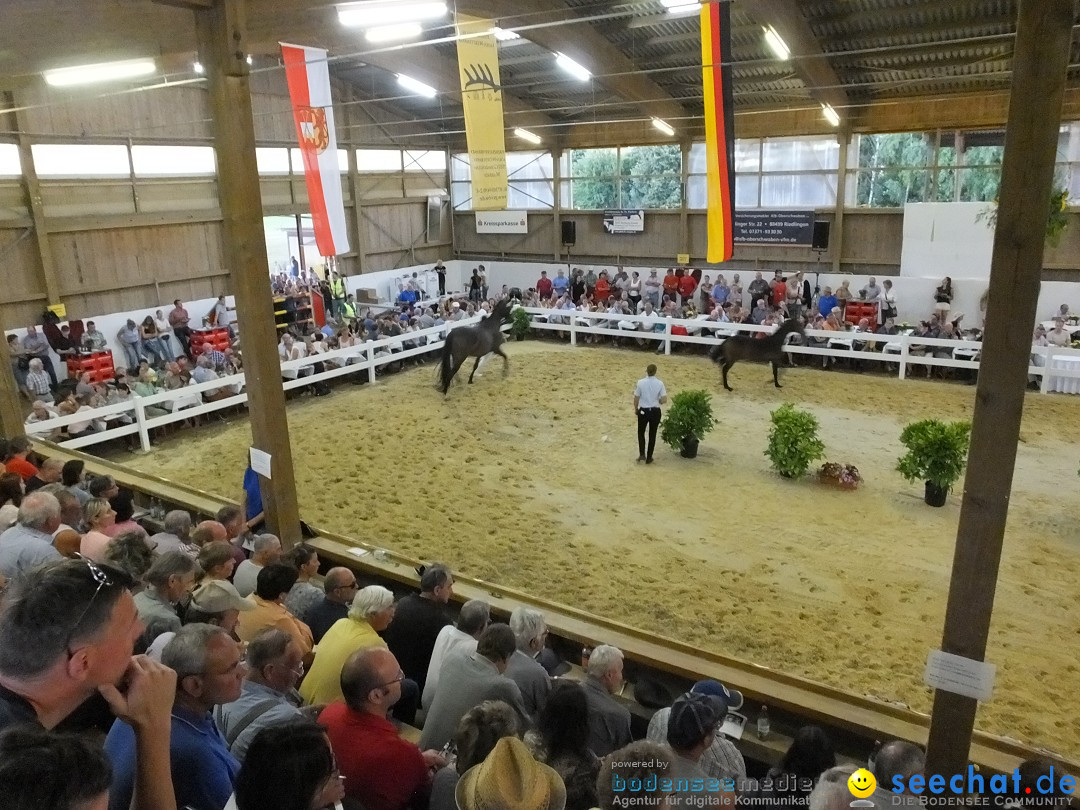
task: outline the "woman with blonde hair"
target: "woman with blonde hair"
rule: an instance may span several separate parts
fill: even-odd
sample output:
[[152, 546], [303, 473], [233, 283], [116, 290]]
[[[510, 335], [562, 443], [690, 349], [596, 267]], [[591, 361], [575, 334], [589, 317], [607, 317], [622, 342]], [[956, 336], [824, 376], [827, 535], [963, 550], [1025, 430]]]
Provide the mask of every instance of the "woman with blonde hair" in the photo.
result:
[[106, 533], [115, 523], [116, 513], [107, 499], [101, 498], [94, 498], [87, 503], [85, 509], [85, 523], [89, 530], [83, 534], [79, 550], [81, 555], [95, 562], [104, 562], [106, 549], [112, 537]]

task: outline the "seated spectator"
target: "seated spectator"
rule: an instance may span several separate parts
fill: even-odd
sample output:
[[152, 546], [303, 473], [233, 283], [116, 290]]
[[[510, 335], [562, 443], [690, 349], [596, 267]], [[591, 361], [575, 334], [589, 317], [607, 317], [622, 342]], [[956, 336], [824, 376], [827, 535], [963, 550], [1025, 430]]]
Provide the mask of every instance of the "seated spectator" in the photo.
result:
[[466, 713], [460, 722], [453, 738], [453, 748], [456, 752], [456, 759], [436, 772], [432, 780], [429, 810], [457, 810], [455, 791], [460, 776], [473, 767], [484, 761], [499, 740], [505, 737], [517, 737], [519, 730], [519, 719], [512, 707], [501, 701], [485, 701]]
[[171, 550], [157, 557], [151, 565], [145, 576], [147, 588], [136, 595], [134, 599], [140, 621], [146, 626], [136, 646], [136, 652], [144, 652], [159, 635], [166, 632], [177, 632], [181, 625], [176, 605], [190, 593], [194, 586], [198, 569], [197, 563], [187, 554], [178, 550]]
[[5, 473], [0, 473], [0, 533], [5, 531], [16, 523], [18, 514], [18, 509], [25, 494], [25, 487], [22, 478], [16, 473]]
[[297, 721], [264, 728], [253, 740], [249, 749], [251, 756], [246, 758], [236, 778], [235, 793], [225, 810], [267, 810], [274, 807], [283, 810], [335, 807], [345, 796], [344, 786], [328, 739], [322, 727], [308, 721]]
[[910, 778], [917, 775], [923, 775], [925, 768], [925, 753], [921, 747], [908, 741], [894, 740], [883, 744], [874, 757], [870, 768], [877, 782], [877, 788], [871, 798], [881, 807], [889, 807], [898, 805], [914, 807], [922, 805], [922, 796], [906, 794], [898, 796], [893, 790], [893, 777], [901, 777], [906, 786], [909, 782]]
[[619, 649], [609, 645], [600, 645], [594, 650], [589, 658], [586, 678], [583, 684], [588, 701], [588, 712], [590, 732], [589, 747], [598, 757], [602, 757], [631, 742], [630, 727], [630, 714], [628, 708], [614, 699], [613, 695], [623, 689], [623, 654]]
[[38, 473], [38, 468], [27, 460], [32, 448], [29, 439], [25, 436], [16, 436], [7, 441], [7, 453], [4, 459], [5, 472], [19, 474], [24, 482]]
[[62, 475], [63, 461], [58, 458], [47, 458], [42, 463], [38, 469], [37, 473], [29, 478], [25, 482], [25, 492], [28, 493], [35, 491], [48, 484], [59, 483]]
[[1060, 347], [1067, 347], [1071, 345], [1072, 339], [1071, 333], [1064, 328], [1064, 319], [1060, 317], [1054, 317], [1054, 328], [1047, 333], [1047, 340], [1052, 345]]
[[734, 804], [734, 794], [730, 792], [716, 792], [693, 789], [692, 780], [708, 780], [708, 776], [699, 763], [705, 751], [709, 749], [717, 732], [717, 727], [724, 717], [723, 711], [726, 707], [722, 700], [714, 696], [690, 692], [677, 699], [671, 708], [667, 728], [667, 741], [675, 756], [670, 778], [677, 784], [692, 783], [685, 789], [672, 794], [675, 806], [716, 807]]
[[526, 607], [520, 606], [513, 610], [510, 619], [510, 626], [515, 636], [517, 648], [511, 657], [506, 670], [506, 676], [515, 682], [521, 691], [524, 705], [531, 719], [535, 721], [539, 717], [552, 686], [546, 671], [535, 659], [545, 647], [548, 633], [542, 612]]
[[192, 526], [191, 515], [185, 510], [171, 510], [164, 516], [164, 531], [154, 534], [149, 538], [156, 554], [163, 554], [169, 551], [181, 551], [193, 559], [198, 556], [199, 548], [190, 542], [190, 537]]
[[87, 490], [93, 498], [104, 498], [109, 500], [115, 497], [119, 494], [119, 488], [112, 476], [104, 475], [92, 476], [87, 486]]
[[525, 741], [537, 760], [551, 766], [562, 778], [567, 793], [566, 810], [589, 810], [597, 805], [596, 779], [601, 762], [588, 747], [589, 732], [587, 700], [582, 685], [569, 681], [557, 681], [539, 717], [536, 730], [528, 732]]
[[442, 667], [438, 686], [427, 714], [420, 742], [420, 748], [441, 748], [450, 740], [461, 719], [467, 711], [485, 700], [503, 700], [517, 711], [524, 727], [528, 727], [530, 721], [517, 685], [504, 675], [509, 659], [516, 649], [516, 640], [512, 630], [507, 625], [493, 624], [487, 628], [479, 638], [476, 653], [451, 657]]
[[313, 644], [310, 629], [290, 614], [284, 606], [284, 599], [295, 582], [297, 574], [291, 566], [280, 563], [273, 563], [259, 572], [254, 598], [255, 608], [242, 614], [237, 625], [236, 634], [241, 641], [249, 641], [262, 630], [268, 627], [277, 627], [289, 633], [301, 648], [306, 666], [310, 663]]
[[504, 737], [498, 741], [486, 759], [462, 775], [456, 787], [456, 799], [459, 810], [563, 810], [566, 806], [566, 790], [559, 775], [550, 767], [536, 761], [522, 741], [514, 737]]
[[84, 473], [85, 465], [83, 461], [77, 459], [73, 459], [68, 461], [63, 465], [61, 479], [62, 484], [79, 500], [80, 505], [84, 507], [91, 499], [91, 495], [84, 487]]
[[832, 311], [834, 307], [838, 307], [838, 301], [837, 296], [833, 295], [831, 287], [825, 285], [818, 299], [818, 310], [822, 317], [827, 317]]
[[[620, 784], [642, 784], [642, 789], [632, 797], [636, 806], [662, 808], [667, 806], [668, 792], [661, 788], [661, 781], [673, 768], [672, 752], [667, 746], [643, 740], [631, 743], [601, 760], [600, 770], [596, 782], [599, 810], [615, 810], [624, 806], [628, 796], [625, 791], [616, 792], [613, 788], [617, 779]], [[656, 780], [651, 779], [655, 774]]]
[[122, 532], [135, 531], [146, 534], [144, 529], [134, 519], [135, 506], [134, 501], [134, 492], [124, 487], [114, 496], [109, 501], [115, 513], [113, 523], [103, 530], [106, 535], [113, 537]]
[[837, 764], [832, 742], [824, 730], [816, 726], [804, 726], [798, 730], [779, 764], [770, 768], [761, 787], [755, 795], [762, 806], [782, 808], [804, 803], [821, 775]]
[[475, 651], [478, 639], [490, 622], [490, 607], [487, 602], [480, 600], [469, 600], [461, 608], [455, 625], [448, 625], [441, 630], [435, 644], [430, 661], [422, 697], [422, 705], [426, 708], [430, 706], [437, 686], [442, 665], [452, 655], [457, 653], [468, 654]]
[[259, 574], [267, 566], [278, 563], [282, 555], [281, 541], [277, 536], [270, 534], [261, 534], [255, 538], [253, 545], [253, 553], [251, 558], [240, 563], [236, 568], [233, 580], [239, 593], [243, 596], [248, 596], [254, 592]]
[[[203, 572], [203, 581], [216, 580], [226, 581], [230, 579], [235, 567], [234, 549], [226, 540], [207, 540], [201, 544], [197, 560]], [[201, 534], [208, 539], [211, 535], [201, 522], [192, 532], [192, 540]]]
[[[722, 734], [717, 732], [712, 743], [699, 760], [699, 765], [708, 776], [719, 780], [732, 779], [738, 781], [746, 778], [746, 767], [744, 758], [735, 745]], [[691, 690], [692, 693], [711, 695], [723, 703], [722, 717], [726, 716], [728, 711], [741, 709], [744, 699], [740, 692], [729, 689], [715, 680], [703, 680], [695, 683]], [[659, 743], [667, 743], [667, 726], [671, 711], [669, 706], [657, 711], [650, 720], [647, 733], [647, 739]]]
[[447, 764], [445, 758], [436, 750], [423, 750], [401, 738], [387, 715], [401, 695], [401, 684], [405, 676], [392, 653], [381, 647], [369, 647], [353, 654], [341, 670], [340, 679], [344, 702], [335, 702], [325, 709], [319, 717], [319, 723], [325, 727], [345, 782], [346, 795], [360, 802], [366, 810], [404, 810], [409, 807], [426, 806], [431, 787], [431, 770]]
[[106, 337], [96, 327], [94, 321], [87, 321], [85, 330], [82, 337], [82, 343], [84, 348], [92, 352], [99, 352], [104, 350], [107, 344]]
[[27, 437], [55, 440], [61, 435], [62, 428], [42, 429], [33, 427], [38, 423], [57, 418], [58, 414], [44, 400], [36, 399], [31, 406], [31, 413], [26, 417], [24, 425]]
[[111, 774], [111, 768], [99, 745], [81, 735], [50, 732], [33, 724], [11, 728], [0, 736], [0, 805], [7, 810], [98, 810], [107, 805]]
[[245, 676], [240, 697], [234, 701], [216, 706], [213, 710], [214, 721], [232, 755], [242, 764], [248, 750], [258, 733], [265, 728], [301, 719], [303, 715], [294, 701], [295, 687], [304, 672], [301, 649], [284, 630], [269, 628], [256, 635], [247, 646], [246, 655], [247, 672]]
[[186, 623], [204, 623], [218, 626], [234, 637], [240, 612], [253, 610], [255, 606], [253, 599], [240, 597], [232, 584], [226, 580], [206, 580], [193, 591], [185, 616]]
[[346, 617], [359, 587], [355, 576], [350, 569], [343, 567], [336, 567], [329, 570], [323, 580], [323, 596], [308, 612], [308, 623], [313, 635], [313, 639], [316, 644], [320, 643], [325, 634], [337, 621]]
[[142, 589], [143, 579], [155, 559], [153, 553], [146, 542], [144, 533], [126, 532], [109, 539], [101, 561], [123, 571], [134, 581], [131, 589], [134, 594]]
[[306, 623], [306, 617], [311, 608], [321, 600], [324, 594], [322, 589], [311, 583], [311, 579], [318, 574], [320, 563], [316, 549], [302, 543], [293, 547], [288, 554], [288, 562], [298, 569], [298, 579], [286, 598], [285, 607], [295, 616]]
[[[809, 794], [809, 810], [848, 810], [852, 802], [852, 795], [848, 786], [848, 781], [857, 768], [853, 765], [848, 764], [830, 768], [823, 773], [817, 784]], [[877, 799], [877, 791], [869, 800], [878, 810], [891, 806], [891, 802], [882, 805]]]
[[63, 558], [53, 545], [53, 534], [60, 525], [60, 504], [52, 494], [38, 492], [29, 494], [22, 498], [18, 511], [16, 523], [0, 535], [0, 573], [9, 578], [28, 571], [45, 562]]
[[428, 667], [436, 639], [444, 626], [453, 623], [445, 606], [453, 594], [454, 578], [447, 567], [435, 564], [425, 568], [421, 577], [419, 594], [411, 594], [398, 601], [395, 620], [385, 634], [386, 643], [400, 663], [408, 678], [416, 682], [422, 692]]
[[81, 543], [81, 534], [72, 527], [80, 525], [82, 520], [82, 509], [77, 498], [66, 488], [60, 483], [52, 483], [42, 487], [37, 491], [53, 495], [60, 505], [61, 523], [53, 533], [53, 545], [61, 555], [67, 558], [74, 558], [78, 556]]
[[[227, 749], [213, 722], [211, 711], [215, 706], [236, 700], [242, 691], [243, 661], [239, 645], [220, 628], [202, 624], [191, 624], [182, 628], [163, 650], [161, 663], [176, 673], [176, 688], [170, 727], [170, 765], [177, 808], [190, 807], [194, 810], [219, 810], [225, 806], [231, 796], [239, 765]], [[109, 806], [110, 810], [128, 810], [134, 789], [137, 754], [135, 737], [127, 724], [117, 721], [107, 735], [105, 749], [114, 770]]]

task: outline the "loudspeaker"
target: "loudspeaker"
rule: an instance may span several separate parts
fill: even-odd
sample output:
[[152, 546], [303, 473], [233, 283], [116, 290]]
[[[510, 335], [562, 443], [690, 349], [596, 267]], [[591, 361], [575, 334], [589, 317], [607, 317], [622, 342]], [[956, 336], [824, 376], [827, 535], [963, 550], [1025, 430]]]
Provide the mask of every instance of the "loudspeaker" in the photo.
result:
[[823, 251], [828, 250], [830, 237], [831, 221], [815, 221], [813, 225], [812, 249]]
[[565, 246], [574, 246], [576, 243], [576, 221], [570, 220], [562, 220], [561, 225], [562, 244]]

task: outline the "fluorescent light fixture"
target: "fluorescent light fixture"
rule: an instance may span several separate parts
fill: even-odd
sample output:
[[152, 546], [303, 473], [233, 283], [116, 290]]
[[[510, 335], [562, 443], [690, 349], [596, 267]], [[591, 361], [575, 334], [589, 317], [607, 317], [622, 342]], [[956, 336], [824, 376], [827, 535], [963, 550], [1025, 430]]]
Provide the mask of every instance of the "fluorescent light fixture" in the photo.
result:
[[205, 73], [205, 69], [201, 62], [197, 61], [193, 63], [193, 69], [194, 73], [201, 75]]
[[250, 54], [246, 56], [246, 62], [249, 66], [253, 65], [253, 58]]
[[340, 25], [365, 28], [406, 23], [438, 18], [447, 15], [447, 6], [445, 2], [402, 2], [402, 0], [376, 0], [372, 2], [354, 3], [338, 7], [338, 17]]
[[670, 15], [677, 15], [698, 12], [701, 7], [699, 2], [688, 2], [688, 0], [661, 0], [662, 4]]
[[437, 90], [432, 87], [409, 76], [400, 73], [397, 77], [398, 83], [403, 87], [417, 94], [430, 98], [434, 98], [437, 94]]
[[417, 38], [422, 34], [422, 26], [418, 23], [414, 22], [393, 25], [381, 26], [368, 29], [365, 33], [365, 37], [369, 42], [376, 43]]
[[47, 84], [57, 87], [65, 87], [120, 80], [145, 76], [156, 72], [156, 64], [150, 59], [130, 60], [79, 66], [44, 71], [43, 76]]
[[516, 128], [514, 131], [514, 135], [535, 145], [539, 145], [542, 141], [541, 137], [526, 129], [520, 128]]
[[653, 127], [665, 134], [667, 136], [674, 136], [675, 132], [674, 128], [672, 127], [666, 122], [661, 119], [655, 117], [651, 119]]
[[822, 104], [822, 113], [826, 120], [834, 127], [840, 126], [840, 118], [838, 114], [832, 106], [828, 104]]
[[491, 29], [491, 33], [500, 41], [507, 41], [521, 39], [520, 35], [515, 32], [510, 30], [506, 30], [496, 26]]
[[772, 26], [767, 26], [763, 28], [765, 41], [778, 60], [787, 61], [790, 56], [790, 49], [785, 42], [779, 35]]
[[556, 52], [556, 62], [559, 67], [576, 78], [581, 81], [586, 81], [590, 79], [592, 75], [589, 70], [561, 52]]

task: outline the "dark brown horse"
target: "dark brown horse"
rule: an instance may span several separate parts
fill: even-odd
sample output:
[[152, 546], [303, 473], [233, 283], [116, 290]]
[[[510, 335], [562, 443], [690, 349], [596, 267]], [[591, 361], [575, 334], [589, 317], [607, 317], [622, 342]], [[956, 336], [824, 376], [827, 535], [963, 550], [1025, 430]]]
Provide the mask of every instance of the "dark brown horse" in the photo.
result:
[[508, 359], [502, 348], [504, 337], [501, 331], [501, 326], [509, 321], [513, 302], [507, 298], [497, 303], [490, 314], [477, 325], [452, 329], [447, 336], [442, 352], [440, 367], [438, 389], [446, 395], [453, 379], [463, 363], [470, 357], [475, 357], [476, 361], [468, 381], [470, 385], [482, 358], [492, 352], [503, 358], [503, 374], [508, 373]]
[[725, 389], [729, 391], [733, 390], [728, 384], [728, 372], [735, 363], [741, 360], [752, 361], [767, 361], [771, 363], [775, 388], [781, 388], [778, 379], [779, 364], [783, 358], [783, 348], [788, 336], [793, 333], [804, 335], [804, 326], [800, 320], [790, 319], [783, 323], [776, 332], [763, 338], [757, 338], [749, 334], [738, 334], [727, 339], [710, 351], [710, 358], [722, 366], [722, 378]]

